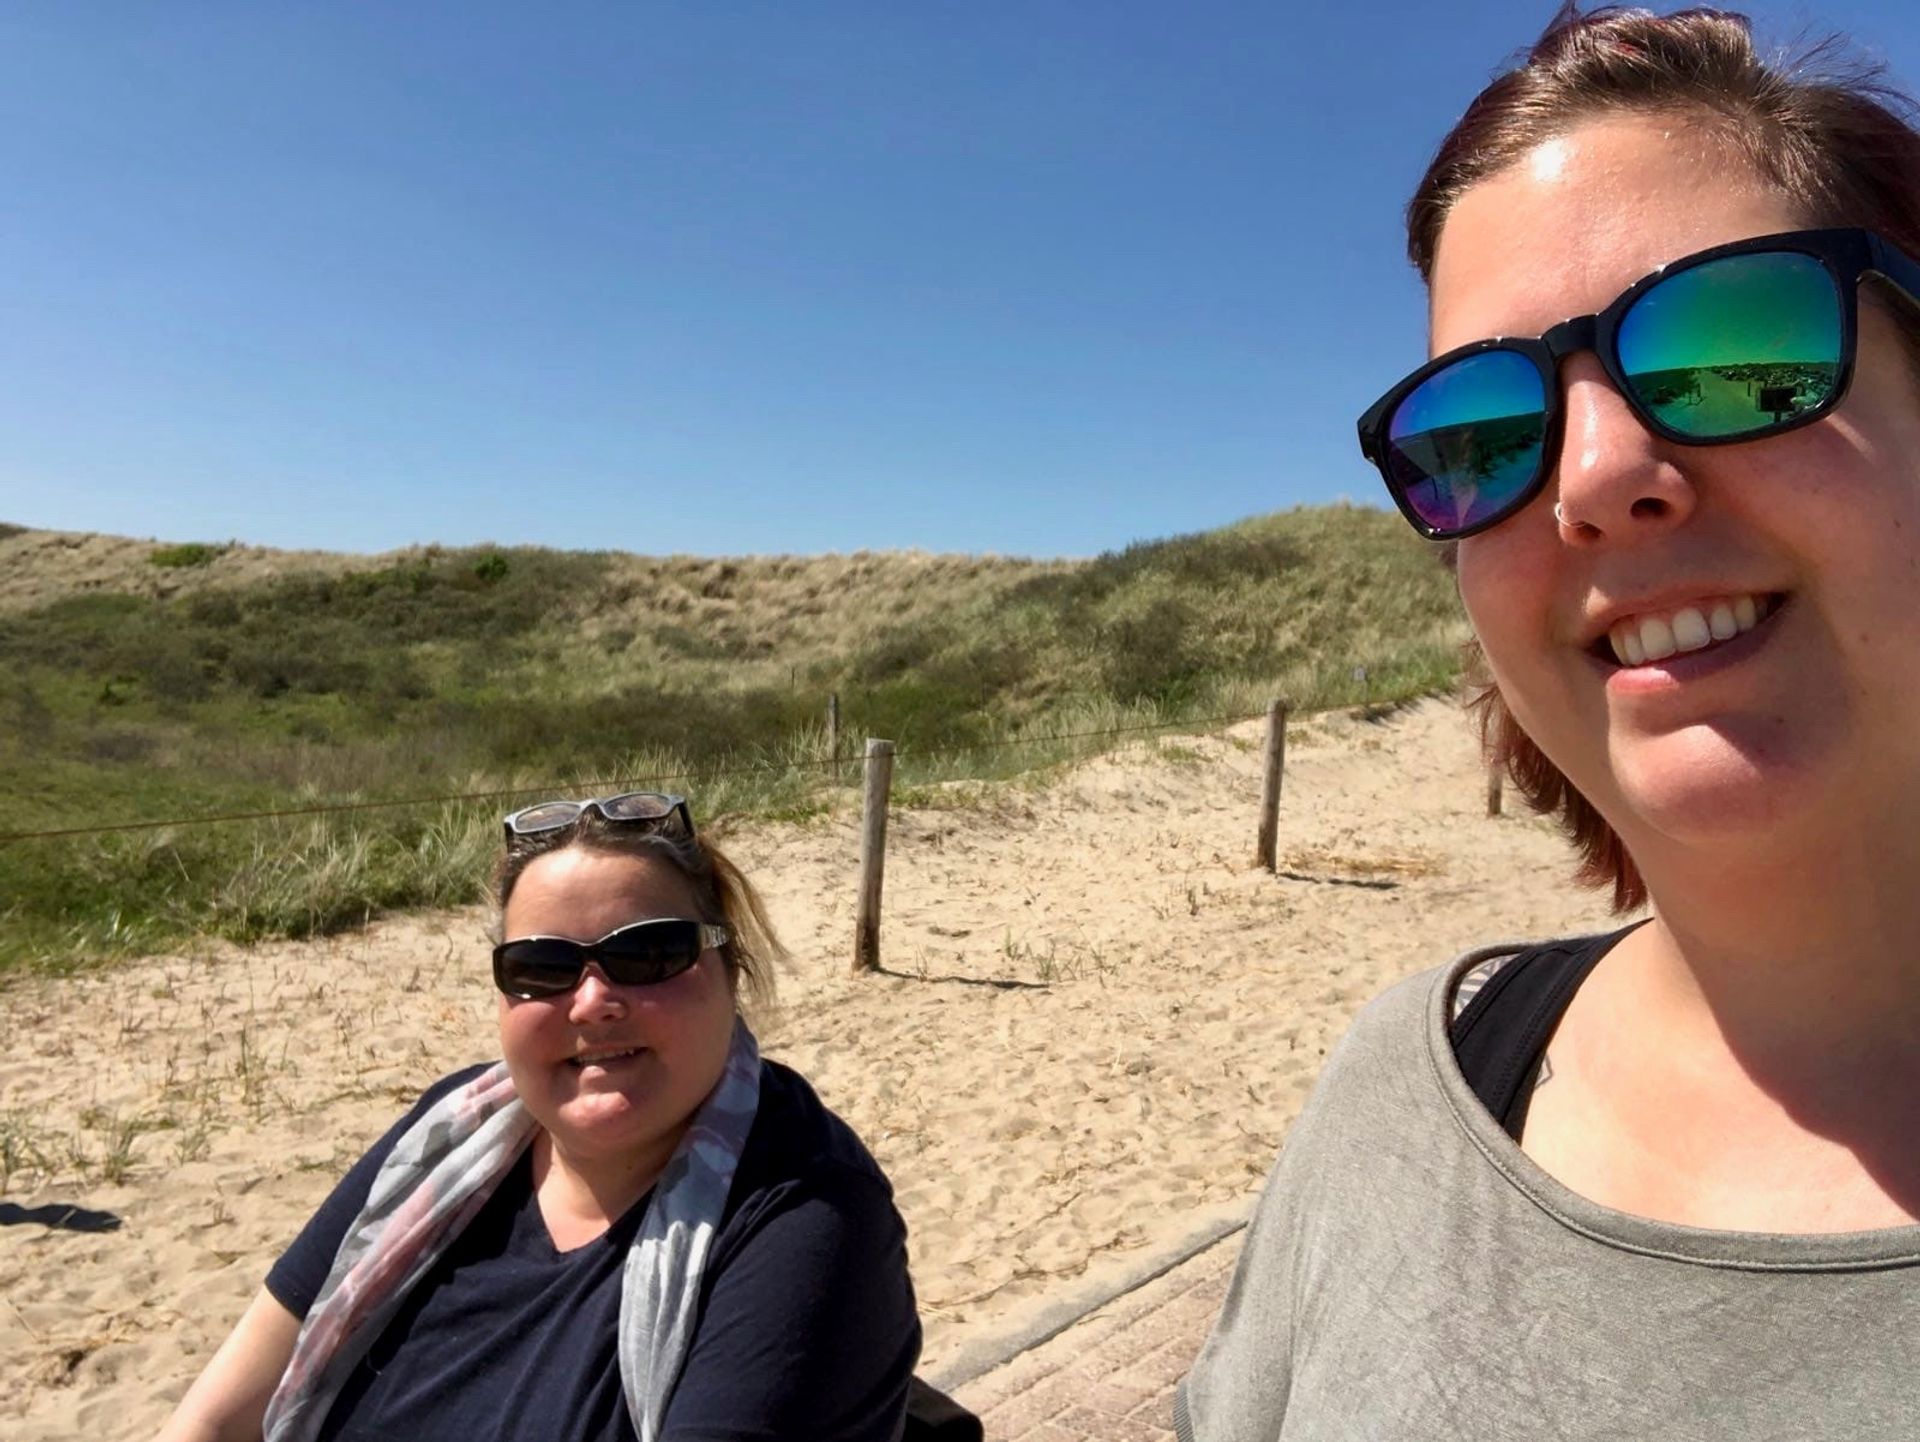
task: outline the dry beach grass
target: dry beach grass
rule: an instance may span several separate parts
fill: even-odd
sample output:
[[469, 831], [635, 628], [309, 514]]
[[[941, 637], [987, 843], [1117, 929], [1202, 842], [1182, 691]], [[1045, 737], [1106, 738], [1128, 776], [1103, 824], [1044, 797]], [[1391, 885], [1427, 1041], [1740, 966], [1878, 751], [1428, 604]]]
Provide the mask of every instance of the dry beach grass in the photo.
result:
[[[1251, 867], [1259, 777], [1258, 727], [1139, 744], [1026, 781], [933, 789], [893, 817], [884, 926], [885, 975], [848, 975], [858, 818], [843, 805], [803, 823], [753, 823], [734, 839], [793, 953], [779, 1012], [760, 1027], [767, 1052], [800, 1068], [867, 1140], [893, 1179], [911, 1237], [930, 1366], [1018, 1324], [1059, 1290], [1119, 1273], [1257, 1187], [1325, 1052], [1369, 995], [1475, 941], [1592, 927], [1606, 919], [1601, 898], [1571, 888], [1564, 846], [1541, 820], [1485, 817], [1481, 770], [1465, 721], [1450, 704], [1428, 702], [1385, 715], [1331, 714], [1298, 725], [1289, 746], [1278, 877]], [[91, 1234], [24, 1222], [0, 1229], [0, 1429], [16, 1440], [150, 1435], [256, 1286], [266, 1267], [352, 1158], [436, 1075], [492, 1052], [492, 1001], [484, 977], [480, 911], [401, 916], [328, 940], [201, 948], [65, 978], [23, 978], [5, 992], [0, 1047], [0, 1128], [7, 1205], [113, 1213], [120, 1228]]]
[[[606, 635], [625, 633], [650, 654], [630, 657], [632, 665], [662, 657], [653, 631], [665, 625], [696, 631], [716, 657], [746, 655], [783, 667], [803, 666], [859, 647], [876, 629], [973, 606], [1015, 582], [1066, 570], [1072, 564], [1015, 558], [894, 550], [805, 556], [662, 557], [616, 552], [604, 584], [578, 596], [568, 631], [584, 653], [599, 654]], [[287, 550], [231, 543], [172, 543], [95, 533], [0, 529], [0, 612], [28, 612], [74, 595], [109, 595], [167, 599], [216, 590], [242, 591], [294, 574], [342, 575], [382, 571], [447, 555], [442, 547], [416, 547], [376, 554]], [[665, 652], [680, 664], [700, 658]]]
[[[10, 800], [0, 839], [0, 972], [82, 966], [177, 949], [209, 934], [245, 941], [324, 934], [384, 913], [469, 900], [472, 846], [489, 844], [493, 808], [394, 806], [276, 828], [161, 825], [174, 819], [534, 788], [539, 794], [621, 778], [673, 778], [715, 806], [796, 818], [822, 808], [828, 697], [838, 698], [842, 751], [873, 735], [899, 742], [905, 785], [1000, 778], [1088, 753], [1099, 741], [1054, 746], [1051, 736], [1258, 711], [1277, 693], [1308, 709], [1409, 699], [1450, 685], [1464, 624], [1448, 577], [1397, 516], [1338, 505], [1289, 511], [1072, 562], [906, 553], [712, 559], [513, 548], [419, 548], [370, 558], [0, 529], [0, 788]], [[111, 823], [155, 828], [26, 847], [5, 835]]]

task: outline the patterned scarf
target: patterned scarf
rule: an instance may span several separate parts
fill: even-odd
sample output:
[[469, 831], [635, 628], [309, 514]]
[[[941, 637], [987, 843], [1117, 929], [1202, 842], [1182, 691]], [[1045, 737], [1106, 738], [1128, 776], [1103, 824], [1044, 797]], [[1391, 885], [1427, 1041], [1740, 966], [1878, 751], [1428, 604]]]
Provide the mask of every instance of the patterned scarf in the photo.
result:
[[[413, 1288], [478, 1212], [537, 1132], [502, 1061], [438, 1101], [401, 1136], [376, 1175], [366, 1203], [345, 1234], [330, 1273], [301, 1326], [292, 1356], [265, 1415], [265, 1442], [312, 1442], [343, 1385]], [[760, 1065], [757, 1045], [745, 1022], [737, 1017], [721, 1081], [704, 1101], [655, 1186], [623, 1271], [617, 1350], [625, 1401], [640, 1442], [655, 1442], [692, 1339], [702, 1274], [759, 1101]]]

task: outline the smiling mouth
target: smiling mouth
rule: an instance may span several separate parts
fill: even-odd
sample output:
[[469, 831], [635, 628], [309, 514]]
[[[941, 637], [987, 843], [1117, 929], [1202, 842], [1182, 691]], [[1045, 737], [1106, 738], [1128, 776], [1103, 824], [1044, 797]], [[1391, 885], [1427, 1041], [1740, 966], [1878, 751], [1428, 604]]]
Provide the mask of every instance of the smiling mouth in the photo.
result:
[[615, 1050], [604, 1050], [581, 1054], [567, 1059], [567, 1063], [571, 1068], [580, 1069], [590, 1065], [608, 1066], [639, 1057], [647, 1048], [637, 1047]]
[[1786, 598], [1779, 593], [1743, 593], [1689, 603], [1680, 607], [1621, 618], [1588, 649], [1599, 659], [1624, 669], [1653, 665], [1679, 655], [1710, 650], [1753, 630], [1778, 610]]

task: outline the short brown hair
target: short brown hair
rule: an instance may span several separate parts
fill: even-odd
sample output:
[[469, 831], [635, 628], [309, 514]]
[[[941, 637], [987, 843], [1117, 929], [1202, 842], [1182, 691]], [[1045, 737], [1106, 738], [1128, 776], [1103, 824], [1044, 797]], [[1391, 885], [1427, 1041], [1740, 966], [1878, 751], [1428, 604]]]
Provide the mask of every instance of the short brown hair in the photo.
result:
[[[1920, 140], [1911, 99], [1881, 81], [1877, 68], [1843, 62], [1845, 42], [1831, 37], [1795, 59], [1766, 60], [1754, 45], [1750, 21], [1741, 14], [1694, 7], [1665, 15], [1613, 6], [1584, 13], [1569, 0], [1522, 59], [1481, 91], [1442, 142], [1406, 210], [1408, 256], [1429, 285], [1442, 227], [1465, 191], [1578, 124], [1611, 114], [1684, 114], [1748, 165], [1754, 175], [1804, 209], [1807, 225], [1860, 225], [1876, 231], [1912, 254], [1920, 255]], [[1612, 888], [1616, 910], [1630, 910], [1648, 899], [1644, 881], [1619, 837], [1596, 809], [1531, 741], [1501, 697], [1476, 640], [1467, 647], [1470, 699], [1490, 761], [1502, 767], [1532, 808], [1557, 817], [1581, 857], [1580, 880]], [[1910, 359], [1920, 377], [1920, 323], [1910, 311], [1898, 311]], [[1442, 558], [1451, 565], [1455, 552], [1449, 543]]]
[[764, 1012], [774, 1003], [774, 965], [787, 955], [774, 933], [762, 901], [744, 874], [706, 834], [657, 831], [606, 820], [590, 809], [567, 827], [513, 839], [497, 865], [492, 892], [501, 914], [526, 867], [540, 856], [572, 847], [667, 864], [687, 882], [702, 922], [726, 926], [730, 941], [720, 950], [730, 978], [749, 1012]]

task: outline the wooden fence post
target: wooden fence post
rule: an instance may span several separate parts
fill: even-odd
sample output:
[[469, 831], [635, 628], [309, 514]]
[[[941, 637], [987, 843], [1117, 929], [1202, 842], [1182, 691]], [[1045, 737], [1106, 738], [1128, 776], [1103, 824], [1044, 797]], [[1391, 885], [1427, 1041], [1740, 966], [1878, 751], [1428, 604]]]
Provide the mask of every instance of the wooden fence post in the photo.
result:
[[860, 850], [860, 880], [852, 971], [879, 970], [879, 935], [887, 821], [894, 745], [891, 740], [868, 738], [865, 749], [863, 815]]
[[1277, 838], [1278, 816], [1284, 761], [1285, 730], [1289, 703], [1283, 698], [1270, 700], [1267, 710], [1267, 725], [1264, 755], [1264, 779], [1258, 836], [1258, 862], [1268, 871], [1277, 871]]
[[1487, 775], [1486, 800], [1487, 816], [1492, 817], [1500, 817], [1503, 809], [1503, 783], [1504, 769], [1497, 764], [1488, 766]]
[[840, 721], [838, 692], [829, 694], [826, 721], [826, 740], [832, 781], [837, 784], [840, 779], [839, 725]]

